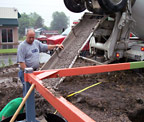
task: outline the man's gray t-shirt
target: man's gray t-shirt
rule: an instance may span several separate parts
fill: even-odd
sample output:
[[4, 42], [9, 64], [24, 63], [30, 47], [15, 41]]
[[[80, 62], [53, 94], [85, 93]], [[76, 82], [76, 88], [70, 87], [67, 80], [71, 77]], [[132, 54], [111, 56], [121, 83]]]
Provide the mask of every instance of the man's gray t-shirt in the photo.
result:
[[20, 63], [18, 62], [23, 62], [25, 63], [27, 67], [33, 67], [31, 68], [35, 69], [39, 68], [39, 53], [42, 52], [47, 52], [48, 50], [48, 45], [46, 44], [44, 44], [38, 41], [39, 40], [33, 40], [35, 41], [31, 44], [28, 44], [26, 41], [26, 40], [22, 42], [21, 42], [19, 46], [18, 45], [17, 58], [17, 62]]

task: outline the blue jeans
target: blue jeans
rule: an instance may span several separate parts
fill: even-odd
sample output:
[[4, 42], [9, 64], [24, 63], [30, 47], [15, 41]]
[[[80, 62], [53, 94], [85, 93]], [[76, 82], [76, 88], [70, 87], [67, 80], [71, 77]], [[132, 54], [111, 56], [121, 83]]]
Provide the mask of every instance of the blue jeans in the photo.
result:
[[23, 98], [26, 94], [25, 89], [25, 87], [24, 74], [24, 71], [20, 69], [18, 73], [18, 77], [19, 77], [23, 85]]

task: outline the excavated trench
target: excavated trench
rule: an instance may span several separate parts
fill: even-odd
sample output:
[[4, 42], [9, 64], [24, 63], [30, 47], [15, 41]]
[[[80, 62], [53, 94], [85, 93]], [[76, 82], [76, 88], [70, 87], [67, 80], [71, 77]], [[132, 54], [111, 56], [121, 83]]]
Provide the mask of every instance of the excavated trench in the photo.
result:
[[[128, 114], [129, 119], [133, 122], [143, 122], [144, 120], [144, 109], [140, 109], [135, 112], [131, 113]], [[143, 102], [143, 101], [142, 100], [142, 102]]]
[[[57, 90], [61, 95], [65, 97], [70, 94], [85, 88], [96, 83], [101, 82], [103, 82], [102, 83], [91, 88], [85, 91], [68, 98], [69, 101], [84, 112], [93, 119], [97, 122], [141, 122], [144, 120], [143, 116], [144, 112], [144, 77], [143, 78], [144, 73], [140, 73], [130, 70], [126, 70], [128, 71], [121, 71], [106, 73], [102, 73], [90, 75], [86, 75], [78, 76], [68, 77], [59, 85], [58, 86], [58, 90]], [[23, 96], [22, 95], [22, 86], [18, 78], [17, 77], [17, 73], [18, 69], [16, 67], [18, 66], [14, 65], [16, 66], [12, 66], [0, 69], [0, 78], [3, 79], [7, 79], [1, 82], [0, 83], [0, 99], [1, 97], [0, 106], [0, 110], [11, 100], [17, 97]], [[35, 98], [36, 106], [36, 111], [37, 117], [39, 117], [46, 114], [47, 113], [54, 113], [55, 109], [38, 93], [36, 92]], [[78, 59], [73, 67], [82, 66], [86, 65], [85, 66], [93, 65], [95, 64], [91, 63]]]

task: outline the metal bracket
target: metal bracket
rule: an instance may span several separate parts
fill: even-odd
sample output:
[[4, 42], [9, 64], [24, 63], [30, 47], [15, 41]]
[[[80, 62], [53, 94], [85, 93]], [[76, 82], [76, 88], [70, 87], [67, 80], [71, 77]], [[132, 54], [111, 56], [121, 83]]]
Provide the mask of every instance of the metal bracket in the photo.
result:
[[135, 22], [135, 21], [132, 16], [132, 11], [131, 4], [131, 0], [128, 0], [127, 3], [127, 10], [124, 12], [123, 12], [120, 20], [118, 24], [118, 28], [121, 29], [127, 24], [125, 23]]

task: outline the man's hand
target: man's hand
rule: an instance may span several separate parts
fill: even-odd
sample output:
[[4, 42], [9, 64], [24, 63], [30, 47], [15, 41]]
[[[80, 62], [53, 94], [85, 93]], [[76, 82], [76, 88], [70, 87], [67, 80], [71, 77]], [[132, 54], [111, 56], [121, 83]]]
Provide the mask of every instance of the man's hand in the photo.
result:
[[58, 44], [55, 46], [61, 49], [64, 49], [64, 46], [61, 44]]
[[50, 50], [54, 50], [52, 49], [59, 47], [57, 48], [64, 49], [64, 46], [61, 44], [57, 44], [55, 45], [48, 45], [48, 49]]
[[25, 67], [26, 69], [26, 64], [23, 62], [19, 62], [20, 66], [20, 67], [24, 72]]

